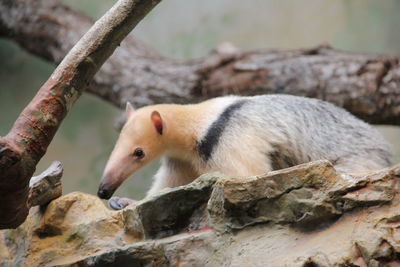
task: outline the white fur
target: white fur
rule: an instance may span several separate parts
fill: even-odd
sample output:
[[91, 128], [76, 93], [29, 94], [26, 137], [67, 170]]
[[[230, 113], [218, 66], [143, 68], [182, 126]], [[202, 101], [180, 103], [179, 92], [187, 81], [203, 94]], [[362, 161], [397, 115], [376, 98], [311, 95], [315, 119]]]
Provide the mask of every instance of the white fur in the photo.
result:
[[[231, 123], [236, 127], [229, 127], [223, 134], [209, 160], [204, 161], [193, 144], [193, 149], [182, 150], [178, 148], [172, 148], [166, 151], [161, 167], [155, 176], [154, 182], [147, 195], [153, 195], [164, 188], [180, 186], [189, 183], [202, 174], [216, 171], [235, 176], [249, 176], [262, 174], [272, 170], [272, 159], [268, 157], [269, 153], [276, 152], [277, 146], [290, 151], [298, 164], [320, 159], [338, 160], [334, 167], [341, 172], [362, 172], [379, 169], [387, 166], [390, 152], [386, 144], [376, 131], [363, 122], [355, 118], [346, 112], [330, 104], [315, 100], [289, 96], [245, 97], [230, 96], [212, 99], [197, 105], [190, 105], [197, 108], [194, 118], [173, 131], [180, 131], [184, 135], [192, 135], [194, 140], [200, 141], [206, 134], [212, 122], [216, 120], [227, 107], [240, 99], [254, 100], [254, 108], [247, 106], [245, 110], [240, 109], [241, 117], [233, 117]], [[338, 124], [334, 121], [329, 121], [329, 114], [336, 116], [344, 128], [347, 122], [355, 129], [350, 131], [335, 128]], [[356, 133], [363, 133], [364, 143], [355, 144], [360, 140]], [[319, 119], [322, 114], [320, 108], [325, 109], [326, 121]], [[286, 109], [286, 102], [292, 109]], [[309, 109], [302, 109], [305, 105]], [[342, 138], [348, 142], [341, 142]]]

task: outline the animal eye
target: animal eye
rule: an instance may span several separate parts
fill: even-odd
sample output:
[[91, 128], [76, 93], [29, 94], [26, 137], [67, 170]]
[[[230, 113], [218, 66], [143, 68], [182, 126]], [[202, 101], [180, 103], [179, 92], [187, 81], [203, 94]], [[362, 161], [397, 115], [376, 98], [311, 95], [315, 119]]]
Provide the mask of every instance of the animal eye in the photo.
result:
[[134, 152], [133, 153], [134, 156], [139, 159], [143, 158], [145, 155], [142, 149], [140, 148], [136, 148]]

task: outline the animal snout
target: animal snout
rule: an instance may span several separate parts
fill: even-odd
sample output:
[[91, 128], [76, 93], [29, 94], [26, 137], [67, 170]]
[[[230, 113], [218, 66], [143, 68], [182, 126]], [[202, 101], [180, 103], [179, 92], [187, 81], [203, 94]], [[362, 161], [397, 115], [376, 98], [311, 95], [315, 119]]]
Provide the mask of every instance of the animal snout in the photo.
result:
[[99, 198], [104, 199], [110, 199], [114, 192], [113, 190], [108, 190], [104, 188], [103, 188], [100, 186], [98, 191], [97, 194]]

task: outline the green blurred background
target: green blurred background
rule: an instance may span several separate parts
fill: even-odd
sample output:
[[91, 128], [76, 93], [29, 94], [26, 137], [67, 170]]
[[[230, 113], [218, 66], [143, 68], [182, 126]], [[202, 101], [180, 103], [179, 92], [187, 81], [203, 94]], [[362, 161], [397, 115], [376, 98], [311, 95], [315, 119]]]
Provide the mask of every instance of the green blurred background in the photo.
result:
[[[143, 20], [133, 32], [135, 36], [153, 47], [165, 56], [181, 59], [185, 59], [202, 56], [222, 42], [227, 41], [242, 49], [267, 48], [277, 48], [281, 49], [309, 47], [324, 43], [328, 43], [337, 48], [357, 52], [364, 52], [400, 55], [400, 32], [398, 28], [400, 24], [400, 0], [376, 0], [360, 1], [340, 0], [336, 1], [312, 0], [307, 1], [287, 0], [218, 0], [165, 0]], [[64, 166], [63, 189], [65, 194], [76, 190], [96, 194], [102, 170], [118, 134], [113, 128], [113, 122], [120, 112], [115, 107], [89, 94], [83, 94], [65, 120], [37, 169], [37, 173], [41, 172], [54, 160], [60, 160]], [[6, 134], [21, 111], [27, 104], [54, 69], [53, 65], [30, 55], [8, 40], [0, 39], [0, 135]], [[115, 195], [141, 199], [151, 183], [151, 178], [157, 167], [157, 162], [137, 174], [122, 185]], [[83, 12], [94, 18], [101, 16], [116, 1], [106, 0], [63, 0], [65, 4]], [[400, 130], [395, 127], [379, 127], [395, 150], [394, 162], [400, 162]]]

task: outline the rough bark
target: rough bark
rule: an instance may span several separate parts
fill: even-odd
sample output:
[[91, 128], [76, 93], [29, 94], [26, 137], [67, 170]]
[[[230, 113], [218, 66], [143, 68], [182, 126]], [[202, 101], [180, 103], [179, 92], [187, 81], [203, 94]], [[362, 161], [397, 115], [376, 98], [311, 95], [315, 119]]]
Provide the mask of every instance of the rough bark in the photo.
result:
[[[29, 181], [38, 162], [45, 153], [60, 124], [74, 103], [90, 82], [94, 75], [123, 39], [137, 24], [160, 0], [119, 0], [102, 18], [98, 20], [76, 44], [62, 61], [31, 102], [24, 110], [18, 118], [9, 133], [4, 137], [0, 137], [0, 229], [5, 228], [16, 227], [24, 221], [28, 212]], [[23, 6], [27, 1], [12, 1], [6, 0], [1, 3], [1, 11], [9, 7], [16, 7]], [[7, 10], [10, 16], [15, 16], [23, 20], [16, 11]], [[5, 21], [0, 23], [3, 27]]]
[[56, 199], [62, 195], [62, 186], [61, 179], [63, 172], [63, 168], [61, 162], [55, 160], [46, 170], [39, 175], [32, 177], [29, 184], [29, 188], [28, 205], [29, 207], [46, 205], [52, 200]]
[[[177, 61], [162, 57], [133, 38], [129, 36], [96, 76], [88, 91], [120, 107], [128, 100], [137, 106], [166, 102], [184, 103], [200, 101], [207, 98], [231, 93], [249, 95], [271, 93], [284, 93], [318, 98], [326, 100], [345, 108], [357, 116], [371, 123], [400, 125], [400, 65], [398, 57], [348, 53], [335, 50], [327, 46], [289, 51], [262, 50], [258, 51], [237, 51], [230, 49], [218, 49], [204, 58], [186, 61]], [[15, 41], [30, 52], [57, 64], [88, 28], [92, 23], [91, 19], [53, 0], [20, 0], [16, 1], [0, 0], [0, 34]]]

